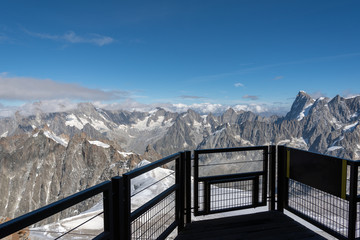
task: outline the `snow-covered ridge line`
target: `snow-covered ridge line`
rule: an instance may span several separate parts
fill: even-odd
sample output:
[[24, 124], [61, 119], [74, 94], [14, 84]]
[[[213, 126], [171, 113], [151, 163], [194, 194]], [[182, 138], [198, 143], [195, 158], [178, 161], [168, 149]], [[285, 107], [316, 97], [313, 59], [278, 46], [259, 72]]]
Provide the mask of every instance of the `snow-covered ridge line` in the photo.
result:
[[[43, 131], [44, 135], [48, 138], [51, 139], [56, 142], [64, 146], [65, 147], [67, 147], [68, 143], [69, 142], [65, 139], [60, 137], [53, 133], [49, 131]], [[39, 132], [38, 132], [34, 134], [33, 137], [38, 137]]]
[[95, 145], [100, 147], [105, 148], [105, 149], [110, 147], [111, 146], [107, 144], [100, 141], [94, 140], [96, 141], [88, 141], [90, 144]]

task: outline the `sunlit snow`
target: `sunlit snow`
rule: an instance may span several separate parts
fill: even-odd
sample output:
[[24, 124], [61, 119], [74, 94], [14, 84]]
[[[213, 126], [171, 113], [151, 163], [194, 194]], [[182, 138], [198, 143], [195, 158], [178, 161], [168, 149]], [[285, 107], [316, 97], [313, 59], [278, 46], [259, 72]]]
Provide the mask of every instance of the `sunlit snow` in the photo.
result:
[[104, 148], [108, 148], [111, 146], [107, 144], [100, 141], [89, 141], [90, 144], [98, 146]]
[[307, 116], [313, 104], [313, 103], [306, 105], [300, 114], [298, 115], [297, 120], [300, 121], [305, 117]]
[[7, 137], [8, 133], [8, 131], [4, 132], [0, 137], [2, 138], [3, 137]]
[[343, 147], [339, 146], [334, 146], [330, 147], [326, 150], [329, 152], [341, 149], [343, 149]]
[[349, 131], [349, 132], [354, 130], [355, 128], [359, 123], [358, 121], [354, 123], [349, 125], [345, 126], [343, 130], [347, 132]]
[[[44, 131], [44, 135], [48, 138], [49, 138], [58, 143], [64, 146], [65, 147], [67, 147], [68, 143], [68, 141], [63, 138], [60, 137], [51, 132], [47, 131]], [[38, 132], [34, 134], [33, 137], [37, 137], [39, 133], [40, 132]]]
[[66, 126], [75, 127], [79, 129], [80, 130], [82, 130], [84, 126], [82, 122], [79, 121], [77, 117], [73, 114], [69, 114], [71, 115], [66, 116], [66, 120], [65, 124]]

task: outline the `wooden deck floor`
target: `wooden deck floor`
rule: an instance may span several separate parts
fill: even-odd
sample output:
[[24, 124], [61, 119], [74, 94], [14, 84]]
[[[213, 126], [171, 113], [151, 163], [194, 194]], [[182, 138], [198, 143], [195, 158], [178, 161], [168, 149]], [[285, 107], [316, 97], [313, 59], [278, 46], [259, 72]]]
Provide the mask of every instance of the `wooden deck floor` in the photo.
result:
[[257, 239], [255, 240], [276, 239], [285, 239], [294, 240], [301, 239], [322, 240], [326, 239], [300, 224], [291, 218], [279, 212], [264, 212], [260, 213], [239, 216], [193, 222], [184, 229], [175, 239], [178, 240], [198, 240], [205, 239], [209, 240], [213, 239], [244, 240]]

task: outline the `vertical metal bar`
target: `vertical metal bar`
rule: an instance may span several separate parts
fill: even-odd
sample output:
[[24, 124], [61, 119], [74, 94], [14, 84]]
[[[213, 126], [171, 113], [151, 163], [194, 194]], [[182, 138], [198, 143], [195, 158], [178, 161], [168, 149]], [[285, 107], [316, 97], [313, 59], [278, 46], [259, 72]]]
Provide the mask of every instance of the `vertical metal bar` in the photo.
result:
[[191, 151], [185, 151], [185, 167], [186, 175], [185, 173], [186, 179], [186, 191], [185, 195], [186, 205], [186, 224], [192, 223], [191, 222], [191, 200], [192, 196], [191, 191]]
[[199, 158], [198, 153], [195, 149], [194, 154], [194, 168], [193, 166], [194, 172], [194, 178], [193, 182], [194, 186], [193, 185], [194, 193], [194, 215], [197, 216], [198, 216], [199, 206], [199, 191], [198, 186], [199, 168]]
[[118, 176], [111, 178], [112, 184], [112, 206], [111, 213], [112, 215], [111, 232], [112, 239], [124, 239], [124, 235], [123, 237], [124, 231], [124, 211], [123, 196], [124, 198], [123, 189], [123, 178], [119, 176]]
[[131, 178], [126, 174], [123, 175], [124, 189], [124, 236], [125, 238], [124, 239], [130, 240], [131, 238], [131, 194]]
[[348, 232], [348, 239], [352, 240], [355, 239], [356, 226], [357, 204], [357, 191], [358, 171], [358, 165], [353, 162], [351, 162], [350, 169], [350, 188], [349, 209], [349, 222], [348, 227], [349, 225]]
[[270, 211], [274, 211], [275, 209], [275, 201], [276, 201], [275, 197], [275, 193], [276, 185], [275, 186], [276, 178], [276, 174], [275, 170], [276, 164], [276, 147], [275, 145], [271, 145], [270, 147], [269, 145], [269, 152], [270, 157], [269, 164], [269, 190], [270, 200], [269, 209]]
[[265, 204], [267, 200], [267, 196], [268, 174], [268, 166], [269, 158], [268, 151], [268, 147], [264, 147], [263, 152], [263, 171], [264, 173], [262, 181], [262, 202], [265, 202]]
[[210, 204], [211, 204], [210, 200], [211, 184], [209, 182], [205, 181], [203, 182], [204, 186], [204, 210], [205, 214], [209, 214], [210, 212]]
[[283, 212], [284, 208], [285, 196], [285, 185], [286, 187], [285, 180], [286, 182], [285, 175], [285, 169], [286, 155], [286, 151], [284, 146], [278, 146], [278, 180], [277, 203], [277, 211]]
[[112, 216], [113, 212], [112, 205], [111, 193], [111, 189], [109, 189], [103, 192], [103, 201], [104, 221], [104, 232], [112, 232]]
[[184, 152], [180, 152], [182, 153], [179, 153], [179, 157], [175, 160], [176, 164], [175, 175], [175, 180], [177, 188], [176, 193], [175, 191], [176, 198], [176, 202], [175, 209], [176, 215], [175, 217], [178, 222], [178, 228], [180, 232], [184, 227], [184, 173], [183, 169]]
[[257, 176], [253, 179], [253, 183], [252, 200], [252, 205], [255, 207], [257, 207], [259, 203], [259, 176]]

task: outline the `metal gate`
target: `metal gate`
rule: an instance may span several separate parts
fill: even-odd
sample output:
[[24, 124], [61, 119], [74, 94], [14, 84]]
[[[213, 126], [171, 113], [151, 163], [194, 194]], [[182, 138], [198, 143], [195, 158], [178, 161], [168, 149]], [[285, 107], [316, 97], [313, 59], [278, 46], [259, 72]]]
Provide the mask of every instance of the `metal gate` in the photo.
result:
[[230, 148], [218, 149], [194, 150], [194, 215], [196, 216], [244, 209], [249, 208], [253, 208], [266, 205], [267, 193], [268, 151], [268, 146], [263, 146], [259, 147], [252, 147]]

